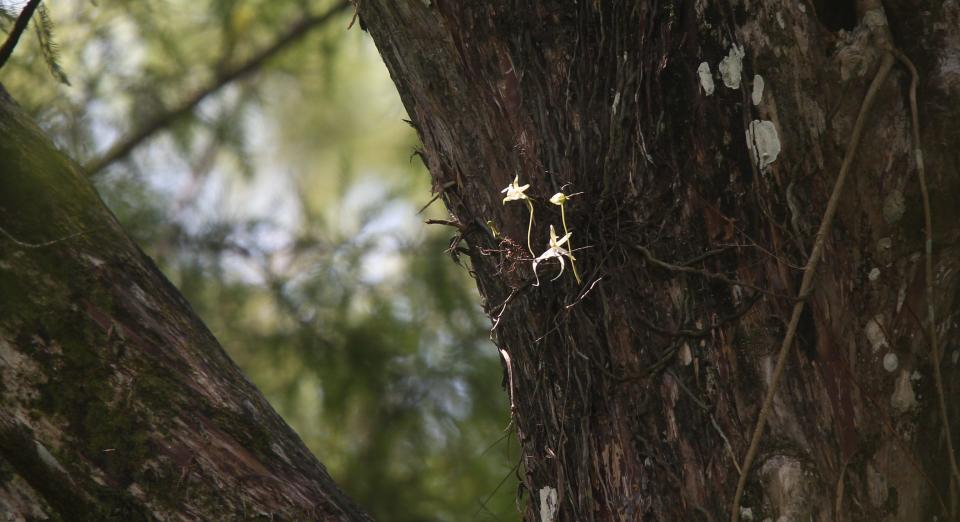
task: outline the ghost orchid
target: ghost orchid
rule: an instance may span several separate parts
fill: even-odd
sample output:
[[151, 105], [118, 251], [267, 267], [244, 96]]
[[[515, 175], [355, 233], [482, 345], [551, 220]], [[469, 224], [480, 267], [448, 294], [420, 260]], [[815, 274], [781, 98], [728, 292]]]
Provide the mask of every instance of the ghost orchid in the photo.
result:
[[[564, 257], [569, 258], [573, 264], [575, 259], [570, 251], [562, 246], [568, 242], [572, 233], [567, 233], [559, 239], [552, 224], [550, 227], [550, 236], [548, 249], [533, 261], [533, 270], [536, 276], [537, 266], [542, 262], [553, 258], [557, 258], [561, 266], [561, 272], [551, 280], [555, 280], [561, 276], [565, 267]], [[534, 286], [539, 286], [539, 278]]]
[[532, 249], [531, 242], [531, 237], [532, 227], [534, 220], [534, 209], [529, 197], [523, 193], [531, 186], [529, 184], [523, 185], [519, 185], [519, 176], [517, 175], [512, 183], [500, 192], [507, 194], [503, 201], [503, 205], [510, 201], [515, 201], [522, 200], [526, 202], [529, 213], [527, 241], [529, 251], [532, 257], [535, 255]]
[[[561, 212], [562, 222], [565, 234], [564, 238], [568, 240], [571, 234], [568, 229], [565, 217], [565, 205], [570, 198], [581, 193], [571, 194], [569, 197], [562, 192], [559, 192], [550, 198], [550, 203], [561, 207]], [[573, 257], [570, 255], [572, 269], [578, 284], [582, 281], [579, 274]], [[569, 249], [573, 249], [572, 244], [568, 243]]]
[[507, 194], [503, 199], [503, 205], [509, 201], [526, 200], [529, 198], [524, 193], [530, 186], [529, 184], [523, 185], [519, 185], [519, 176], [517, 175], [512, 183], [500, 192]]

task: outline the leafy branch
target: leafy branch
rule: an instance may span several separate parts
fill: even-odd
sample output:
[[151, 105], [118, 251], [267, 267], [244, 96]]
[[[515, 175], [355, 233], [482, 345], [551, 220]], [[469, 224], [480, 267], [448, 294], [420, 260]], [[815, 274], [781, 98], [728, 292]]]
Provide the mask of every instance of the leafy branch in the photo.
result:
[[16, 20], [10, 33], [0, 49], [0, 68], [2, 68], [13, 53], [23, 32], [27, 27], [31, 18], [42, 0], [30, 0], [24, 7]]
[[88, 175], [95, 176], [112, 164], [125, 158], [136, 148], [154, 135], [168, 127], [182, 117], [190, 113], [205, 99], [229, 84], [245, 77], [257, 71], [267, 62], [282, 52], [300, 41], [312, 30], [323, 26], [350, 6], [349, 2], [341, 1], [320, 15], [307, 15], [295, 23], [271, 44], [256, 53], [243, 63], [220, 71], [211, 83], [169, 110], [157, 115], [126, 136], [113, 143], [103, 155], [88, 162], [85, 166]]
[[71, 85], [65, 72], [59, 64], [59, 54], [57, 45], [53, 38], [53, 24], [45, 5], [41, 4], [37, 11], [37, 19], [34, 24], [42, 55], [49, 70], [56, 80], [65, 85]]

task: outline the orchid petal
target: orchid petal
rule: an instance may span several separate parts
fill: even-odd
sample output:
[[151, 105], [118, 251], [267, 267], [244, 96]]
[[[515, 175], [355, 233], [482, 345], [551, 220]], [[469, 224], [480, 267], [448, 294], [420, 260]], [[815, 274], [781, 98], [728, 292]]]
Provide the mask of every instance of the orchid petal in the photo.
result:
[[561, 269], [557, 276], [554, 278], [550, 280], [553, 281], [557, 279], [562, 276], [563, 272], [564, 272], [565, 266], [564, 260], [562, 256], [557, 256], [558, 259], [560, 263]]
[[512, 183], [511, 183], [504, 189], [500, 192], [506, 194], [506, 196], [503, 200], [503, 204], [509, 201], [515, 201], [529, 198], [523, 193], [531, 186], [528, 184], [521, 186], [519, 184], [519, 176], [517, 175]]

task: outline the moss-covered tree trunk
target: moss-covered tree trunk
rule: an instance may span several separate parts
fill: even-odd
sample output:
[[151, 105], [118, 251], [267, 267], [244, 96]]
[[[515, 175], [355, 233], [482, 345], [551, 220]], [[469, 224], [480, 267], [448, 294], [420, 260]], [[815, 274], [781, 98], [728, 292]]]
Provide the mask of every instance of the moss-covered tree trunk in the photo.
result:
[[147, 520], [368, 520], [336, 487], [323, 467], [236, 367], [175, 288], [124, 233], [74, 162], [61, 154], [0, 87], [0, 517], [4, 520], [126, 521]]
[[[377, 44], [421, 138], [435, 187], [460, 227], [505, 366], [505, 382], [523, 452], [521, 470], [527, 520], [721, 520], [731, 516], [733, 493], [812, 247], [869, 85], [894, 44], [919, 68], [920, 131], [933, 209], [933, 301], [942, 348], [946, 401], [955, 439], [959, 432], [957, 291], [960, 287], [960, 153], [960, 8], [956, 1], [924, 0], [872, 2], [653, 0], [536, 1], [364, 0], [357, 2], [362, 22]], [[755, 520], [945, 520], [951, 509], [949, 456], [926, 330], [924, 223], [908, 97], [911, 75], [900, 61], [878, 86], [826, 246], [755, 460], [748, 472], [741, 517]], [[549, 224], [562, 229], [559, 208], [546, 202], [555, 192], [577, 193], [565, 207], [582, 285], [568, 272], [555, 282], [556, 261], [543, 262], [536, 287], [526, 244], [528, 211], [522, 201], [503, 204], [501, 191], [517, 176], [535, 202], [534, 253], [546, 251]]]

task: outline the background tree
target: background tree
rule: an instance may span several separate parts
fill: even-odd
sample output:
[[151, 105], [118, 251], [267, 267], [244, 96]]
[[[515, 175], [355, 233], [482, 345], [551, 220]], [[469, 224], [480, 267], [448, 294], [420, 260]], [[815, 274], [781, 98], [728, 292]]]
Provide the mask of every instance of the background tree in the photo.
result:
[[[856, 2], [474, 2], [365, 0], [357, 3], [362, 21], [374, 38], [421, 138], [434, 183], [458, 224], [500, 349], [520, 444], [527, 520], [715, 520], [723, 518], [798, 520], [927, 520], [956, 518], [957, 381], [958, 232], [954, 208], [958, 190], [960, 8], [956, 2], [922, 1]], [[502, 204], [502, 190], [517, 177], [535, 203], [534, 256], [546, 250], [549, 223], [560, 229], [560, 211], [545, 202], [559, 191], [580, 193], [565, 208], [582, 285], [568, 274], [549, 284], [544, 262], [537, 287], [525, 241], [529, 218], [524, 205]]]
[[[42, 45], [34, 26], [25, 33], [0, 79], [63, 150], [87, 166], [99, 192], [123, 225], [185, 296], [232, 357], [325, 464], [336, 481], [375, 518], [397, 520], [513, 518], [516, 457], [504, 432], [508, 419], [495, 351], [488, 349], [488, 328], [465, 284], [465, 271], [449, 262], [447, 230], [422, 226], [422, 219], [446, 217], [438, 204], [415, 216], [429, 200], [427, 179], [412, 153], [417, 142], [371, 42], [358, 30], [346, 31], [353, 12], [339, 2], [168, 2], [163, 5], [133, 1], [57, 2], [48, 12], [56, 45]], [[1, 225], [19, 233], [29, 232], [16, 213], [7, 212]], [[3, 256], [21, 256], [23, 248], [0, 237]], [[59, 67], [71, 85], [51, 79], [49, 62]], [[21, 3], [5, 4], [9, 29]], [[69, 445], [47, 448], [63, 463]], [[14, 307], [20, 298], [4, 292], [2, 300]], [[19, 200], [20, 191], [4, 188], [5, 195]]]
[[370, 520], [335, 487], [325, 470], [236, 367], [179, 294], [123, 232], [87, 182], [81, 169], [58, 151], [4, 91], [0, 90], [0, 170], [3, 174], [0, 201], [5, 246], [2, 252], [0, 327], [2, 409], [0, 413], [0, 505], [8, 518], [86, 521], [123, 520], [281, 518], [285, 519]]

